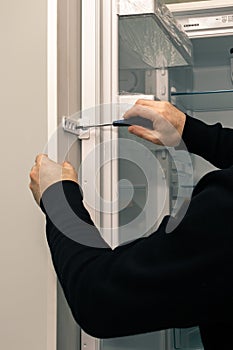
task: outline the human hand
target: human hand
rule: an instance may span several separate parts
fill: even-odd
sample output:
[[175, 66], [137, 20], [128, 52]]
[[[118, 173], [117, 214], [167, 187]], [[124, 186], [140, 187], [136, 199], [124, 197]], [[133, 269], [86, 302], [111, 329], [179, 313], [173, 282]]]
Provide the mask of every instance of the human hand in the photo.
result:
[[48, 158], [48, 155], [40, 154], [36, 157], [35, 164], [32, 168], [30, 173], [30, 177], [31, 181], [29, 186], [38, 205], [40, 205], [40, 200], [43, 193], [48, 187], [57, 182], [64, 180], [68, 180], [78, 182], [77, 173], [71, 164], [67, 162], [60, 164], [57, 163]]
[[150, 130], [146, 128], [140, 126], [134, 125], [128, 128], [129, 132], [154, 143], [160, 145], [172, 146], [176, 146], [180, 143], [186, 119], [186, 115], [175, 107], [169, 102], [165, 101], [156, 101], [143, 99], [139, 99], [132, 108], [127, 111], [124, 115], [124, 118], [127, 119], [131, 117], [139, 116], [148, 119], [152, 121], [154, 130]]

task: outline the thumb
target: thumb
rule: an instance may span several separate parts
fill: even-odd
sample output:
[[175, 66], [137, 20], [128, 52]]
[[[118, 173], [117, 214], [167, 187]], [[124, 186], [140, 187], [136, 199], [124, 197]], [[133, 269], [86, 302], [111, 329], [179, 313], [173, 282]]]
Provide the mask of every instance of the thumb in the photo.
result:
[[70, 162], [66, 161], [62, 163], [62, 166], [66, 168], [73, 168], [72, 164]]

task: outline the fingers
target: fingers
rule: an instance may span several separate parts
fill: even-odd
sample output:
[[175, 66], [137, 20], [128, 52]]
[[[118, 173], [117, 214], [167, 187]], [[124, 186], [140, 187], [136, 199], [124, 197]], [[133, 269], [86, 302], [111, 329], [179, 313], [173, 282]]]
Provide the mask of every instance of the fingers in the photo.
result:
[[30, 175], [29, 173], [31, 181], [35, 181], [37, 177], [39, 168], [41, 165], [43, 159], [48, 159], [48, 156], [45, 154], [38, 154], [35, 159], [35, 165], [31, 168]]
[[131, 117], [136, 117], [138, 116], [143, 117], [150, 120], [154, 122], [156, 118], [156, 113], [150, 109], [146, 107], [144, 107], [138, 104], [135, 104], [134, 106], [127, 111], [125, 113], [123, 117], [126, 119], [130, 118]]
[[34, 165], [31, 169], [29, 176], [30, 176], [30, 180], [29, 187], [31, 191], [33, 191], [35, 184], [37, 180], [38, 175], [37, 166], [38, 165]]
[[36, 161], [36, 165], [40, 167], [43, 165], [45, 165], [45, 166], [50, 164], [50, 165], [54, 164], [52, 165], [57, 165], [58, 163], [49, 158], [47, 154], [38, 154], [35, 161]]
[[[170, 102], [166, 101], [157, 101], [145, 99], [138, 99], [135, 104], [130, 110], [125, 113], [124, 117], [127, 118], [131, 117], [132, 116], [137, 116], [140, 114], [132, 115], [130, 114], [135, 113], [143, 113], [143, 111], [150, 110], [154, 112], [155, 113], [160, 114], [164, 112], [166, 110], [168, 110], [172, 108], [175, 108]], [[145, 118], [149, 118], [145, 115], [141, 115], [139, 116], [144, 116]]]
[[62, 180], [70, 180], [78, 183], [78, 175], [75, 169], [71, 163], [66, 161], [62, 163]]
[[46, 157], [48, 158], [48, 155], [46, 154], [39, 154], [36, 156], [35, 163], [40, 165], [43, 158]]
[[134, 125], [135, 126], [130, 126], [128, 129], [129, 132], [139, 137], [147, 140], [154, 143], [161, 144], [160, 140], [156, 137], [156, 132], [143, 127]]
[[36, 171], [36, 165], [35, 165], [31, 168], [30, 175], [31, 180], [34, 176]]
[[165, 110], [171, 109], [172, 108], [176, 108], [168, 101], [159, 101], [144, 99], [138, 99], [135, 104], [138, 105], [146, 107], [154, 110], [160, 113]]
[[72, 169], [71, 168], [73, 169], [73, 167], [71, 163], [67, 161], [66, 161], [62, 163], [62, 166], [68, 169]]
[[143, 127], [134, 125], [128, 128], [128, 131], [133, 134], [140, 137], [147, 137], [145, 136], [149, 137], [150, 135], [150, 134], [149, 130]]
[[49, 160], [49, 159], [47, 154], [38, 154], [35, 159], [35, 163], [31, 169], [29, 176], [30, 176], [31, 184], [30, 182], [29, 186], [32, 191], [34, 185], [38, 180], [39, 175], [39, 171], [41, 164], [44, 159]]
[[158, 101], [146, 99], [138, 99], [135, 104], [138, 105], [150, 107], [158, 107], [162, 103], [165, 101]]
[[[32, 167], [31, 171], [38, 165], [40, 166], [43, 160], [45, 160], [51, 162], [55, 164], [59, 164], [56, 162], [55, 162], [49, 158], [47, 154], [38, 154], [36, 157], [35, 162], [36, 164]], [[63, 167], [68, 168], [73, 168], [72, 164], [70, 162], [66, 161], [65, 160], [62, 164]]]

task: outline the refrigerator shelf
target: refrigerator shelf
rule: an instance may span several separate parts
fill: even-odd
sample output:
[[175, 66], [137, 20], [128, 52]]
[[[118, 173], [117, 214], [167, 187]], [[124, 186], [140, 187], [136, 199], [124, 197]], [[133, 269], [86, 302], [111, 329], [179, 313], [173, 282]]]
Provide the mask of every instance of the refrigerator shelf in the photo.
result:
[[186, 34], [165, 5], [159, 1], [150, 0], [144, 1], [138, 0], [134, 1], [128, 0], [120, 1], [119, 22], [119, 53], [120, 69], [150, 69], [192, 65], [192, 46], [191, 42]]
[[233, 110], [233, 89], [228, 90], [224, 90], [204, 91], [182, 92], [171, 92], [171, 101], [180, 108], [185, 111], [190, 110], [196, 112], [218, 111]]

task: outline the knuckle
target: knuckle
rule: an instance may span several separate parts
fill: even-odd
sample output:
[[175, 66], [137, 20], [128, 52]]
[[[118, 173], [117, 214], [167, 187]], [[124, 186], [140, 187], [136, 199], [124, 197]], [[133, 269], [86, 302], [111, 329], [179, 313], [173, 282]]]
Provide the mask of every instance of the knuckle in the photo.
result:
[[42, 156], [42, 154], [38, 154], [36, 157], [36, 162], [40, 160]]
[[30, 172], [30, 177], [33, 181], [34, 180], [37, 178], [37, 172], [35, 168], [33, 168]]
[[162, 103], [162, 107], [166, 110], [169, 106], [170, 108], [170, 102], [166, 101], [163, 101]]
[[31, 170], [29, 176], [30, 174], [30, 178], [32, 178], [34, 175], [34, 170]]
[[73, 169], [73, 168], [72, 164], [66, 161], [62, 164], [67, 168]]
[[142, 113], [142, 111], [146, 109], [146, 108], [141, 105], [140, 106], [139, 104], [135, 106], [135, 112], [138, 114]]
[[139, 105], [144, 106], [150, 104], [151, 101], [149, 100], [140, 98], [140, 99], [137, 100], [135, 104], [135, 105]]
[[37, 155], [36, 158], [36, 163], [40, 163], [41, 162], [43, 158], [47, 158], [47, 155], [42, 153], [41, 153]]

